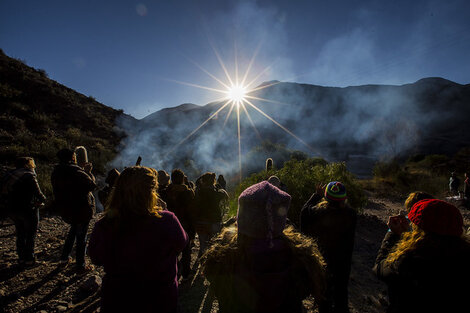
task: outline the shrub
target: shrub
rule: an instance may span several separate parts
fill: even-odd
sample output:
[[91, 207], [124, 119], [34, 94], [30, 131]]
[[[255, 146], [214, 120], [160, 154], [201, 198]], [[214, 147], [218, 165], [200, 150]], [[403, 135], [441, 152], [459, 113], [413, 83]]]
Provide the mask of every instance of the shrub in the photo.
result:
[[283, 183], [287, 186], [287, 191], [292, 197], [291, 206], [288, 215], [289, 219], [298, 225], [300, 212], [304, 204], [309, 198], [314, 191], [317, 184], [325, 184], [331, 181], [340, 181], [344, 183], [347, 189], [349, 203], [360, 212], [367, 202], [367, 198], [354, 177], [351, 173], [347, 171], [345, 163], [330, 163], [318, 158], [310, 158], [305, 160], [296, 160], [294, 159], [287, 161], [281, 169], [268, 172], [264, 171], [254, 174], [242, 181], [236, 188], [233, 196], [230, 201], [230, 207], [229, 216], [235, 216], [237, 209], [239, 196], [243, 190], [252, 185], [268, 178], [272, 175], [278, 176]]

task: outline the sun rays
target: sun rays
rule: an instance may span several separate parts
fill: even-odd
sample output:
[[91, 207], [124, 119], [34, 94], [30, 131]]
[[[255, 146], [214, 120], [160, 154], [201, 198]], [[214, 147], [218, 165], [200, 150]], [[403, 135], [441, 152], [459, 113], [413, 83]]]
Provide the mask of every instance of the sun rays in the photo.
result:
[[256, 101], [266, 102], [281, 105], [286, 105], [285, 103], [253, 95], [253, 93], [280, 83], [278, 82], [270, 83], [256, 87], [252, 87], [258, 80], [263, 75], [271, 69], [272, 65], [265, 68], [256, 75], [248, 83], [244, 83], [249, 79], [250, 73], [261, 45], [258, 46], [248, 64], [240, 82], [239, 77], [239, 67], [237, 54], [235, 50], [234, 76], [231, 76], [220, 54], [215, 48], [213, 44], [210, 44], [225, 75], [226, 82], [211, 73], [206, 69], [194, 61], [188, 58], [188, 60], [200, 69], [221, 86], [221, 88], [215, 88], [192, 83], [174, 80], [167, 80], [180, 84], [202, 89], [221, 94], [221, 97], [215, 101], [220, 102], [220, 107], [169, 151], [166, 155], [170, 154], [174, 151], [196, 133], [211, 120], [218, 116], [224, 109], [228, 108], [218, 139], [220, 138], [230, 116], [234, 113], [236, 117], [238, 146], [238, 157], [239, 177], [241, 182], [242, 176], [242, 151], [241, 146], [242, 142], [241, 137], [241, 113], [245, 113], [246, 117], [258, 138], [263, 140], [247, 108], [253, 109], [306, 147], [311, 151], [314, 151], [307, 143], [296, 135], [286, 127], [282, 125], [252, 102]]

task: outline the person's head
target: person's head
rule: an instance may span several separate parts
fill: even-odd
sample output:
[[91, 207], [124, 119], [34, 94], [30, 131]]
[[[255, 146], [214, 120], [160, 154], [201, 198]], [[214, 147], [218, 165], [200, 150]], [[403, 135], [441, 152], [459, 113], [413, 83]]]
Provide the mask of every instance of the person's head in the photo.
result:
[[35, 163], [33, 158], [29, 157], [18, 157], [15, 161], [15, 166], [17, 169], [22, 168], [24, 168], [34, 170], [36, 167]]
[[413, 205], [419, 201], [426, 199], [434, 199], [435, 197], [428, 193], [420, 191], [416, 191], [409, 194], [409, 195], [405, 201], [405, 208], [407, 212], [409, 212], [413, 206]]
[[76, 156], [76, 162], [80, 167], [84, 167], [88, 162], [87, 150], [86, 149], [84, 146], [77, 146], [74, 151]]
[[245, 189], [240, 195], [238, 201], [237, 224], [238, 222], [238, 233], [252, 238], [271, 239], [281, 235], [286, 224], [288, 210], [289, 210], [291, 199], [290, 195], [275, 187], [266, 181], [262, 181]]
[[167, 172], [163, 170], [159, 170], [158, 173], [158, 182], [159, 186], [166, 186], [168, 185], [170, 180], [170, 176]]
[[436, 199], [424, 199], [414, 204], [408, 214], [408, 217], [412, 224], [412, 231], [404, 233], [402, 238], [387, 258], [387, 262], [393, 263], [408, 252], [416, 249], [420, 242], [424, 240], [438, 240], [438, 238], [445, 239], [454, 237], [461, 237], [463, 233], [463, 219], [459, 210], [453, 205], [444, 201]]
[[207, 186], [205, 187], [214, 186], [216, 182], [216, 174], [212, 172], [205, 172], [200, 178], [201, 187], [202, 186]]
[[266, 161], [266, 171], [269, 171], [273, 169], [273, 160], [272, 158], [268, 158]]
[[184, 182], [184, 176], [185, 178], [184, 172], [180, 169], [174, 169], [171, 174], [171, 182], [174, 184], [183, 184]]
[[224, 176], [221, 174], [220, 174], [217, 179], [217, 182], [225, 182]]
[[127, 218], [151, 216], [155, 216], [159, 217], [158, 211], [163, 210], [158, 205], [158, 195], [156, 189], [158, 188], [157, 173], [154, 169], [140, 166], [133, 166], [125, 169], [118, 177], [106, 206], [106, 217], [111, 218], [115, 218], [124, 220]]
[[278, 177], [273, 175], [274, 176], [269, 177], [267, 181], [274, 186], [278, 188], [279, 188], [281, 183], [279, 178]]
[[74, 151], [70, 149], [66, 148], [65, 148], [63, 149], [62, 149], [57, 152], [57, 156], [59, 160], [60, 163], [76, 163], [76, 155]]
[[456, 175], [456, 173], [455, 172], [451, 172], [451, 177], [455, 177]]
[[465, 171], [464, 176], [466, 178], [468, 178], [468, 175]]
[[345, 186], [340, 182], [336, 181], [335, 181], [328, 183], [328, 184], [325, 189], [324, 196], [325, 199], [330, 203], [337, 205], [344, 205], [344, 204], [347, 199], [347, 194]]
[[105, 183], [112, 187], [115, 183], [120, 174], [120, 172], [116, 169], [115, 168], [108, 171], [107, 176], [105, 180]]

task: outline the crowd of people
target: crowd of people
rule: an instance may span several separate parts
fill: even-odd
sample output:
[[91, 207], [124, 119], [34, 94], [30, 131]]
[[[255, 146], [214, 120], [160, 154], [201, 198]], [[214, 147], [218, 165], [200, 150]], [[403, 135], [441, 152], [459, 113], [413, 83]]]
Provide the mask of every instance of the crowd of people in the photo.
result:
[[[78, 272], [93, 270], [93, 265], [86, 262], [87, 251], [92, 264], [104, 267], [100, 312], [177, 312], [179, 282], [191, 278], [195, 271], [191, 266], [191, 254], [195, 239], [199, 240], [198, 259], [201, 269], [219, 303], [219, 312], [303, 312], [302, 300], [313, 295], [320, 313], [349, 312], [348, 287], [358, 212], [348, 204], [347, 186], [338, 181], [318, 185], [300, 212], [300, 225], [296, 226], [287, 219], [291, 201], [287, 188], [277, 176], [271, 176], [245, 189], [239, 196], [236, 219], [223, 224], [224, 208], [229, 198], [224, 176], [209, 171], [193, 182], [178, 168], [170, 173], [139, 165], [109, 171], [105, 186], [96, 194], [106, 210], [95, 224], [87, 245], [87, 236], [96, 205], [94, 194], [98, 187], [85, 148], [80, 146], [74, 149], [62, 149], [57, 154], [58, 162], [51, 175], [53, 195], [52, 207], [69, 226], [60, 261], [65, 264], [72, 263], [72, 251], [75, 244], [75, 265]], [[373, 269], [375, 274], [388, 285], [390, 305], [387, 312], [462, 312], [469, 308], [466, 285], [470, 279], [470, 242], [463, 228], [462, 214], [455, 206], [424, 192], [412, 192], [405, 202], [403, 213], [389, 218], [389, 229], [384, 238]], [[2, 178], [2, 195], [7, 195], [7, 205], [16, 229], [16, 243], [19, 263], [25, 267], [35, 264], [34, 245], [39, 219], [39, 208], [46, 200], [37, 181], [34, 159], [27, 157], [17, 158], [16, 167]], [[272, 158], [266, 161], [267, 174], [273, 167]], [[451, 178], [451, 189], [456, 184]]]

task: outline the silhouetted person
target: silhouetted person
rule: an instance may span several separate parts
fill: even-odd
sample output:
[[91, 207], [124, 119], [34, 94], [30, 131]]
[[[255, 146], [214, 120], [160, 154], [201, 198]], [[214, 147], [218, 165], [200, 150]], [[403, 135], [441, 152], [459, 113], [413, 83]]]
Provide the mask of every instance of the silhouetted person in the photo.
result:
[[321, 301], [319, 307], [319, 313], [332, 312], [349, 312], [348, 301], [348, 287], [357, 216], [355, 211], [346, 203], [347, 195], [345, 186], [340, 182], [335, 181], [328, 184], [322, 193], [323, 188], [319, 186], [316, 191], [302, 208], [300, 221], [301, 223], [301, 232], [317, 240], [320, 249], [327, 263], [328, 281], [328, 291], [325, 301]]
[[458, 195], [460, 184], [460, 179], [457, 177], [455, 172], [452, 172], [449, 181], [449, 188], [451, 195]]
[[390, 230], [384, 238], [373, 269], [377, 276], [388, 285], [389, 301], [388, 313], [445, 312], [466, 312], [470, 306], [470, 299], [468, 295], [468, 283], [470, 279], [470, 246], [469, 239], [463, 232], [463, 219], [458, 209], [450, 203], [435, 199], [425, 199], [414, 204], [408, 214], [408, 219], [404, 216], [398, 216], [390, 217], [388, 223]]
[[216, 186], [218, 189], [222, 189], [226, 190], [226, 181], [223, 175], [221, 174], [220, 174], [217, 179]]
[[220, 312], [225, 313], [269, 313], [302, 313], [302, 300], [312, 293], [316, 301], [320, 300], [326, 287], [324, 261], [313, 240], [303, 236], [291, 227], [284, 229], [291, 199], [289, 195], [265, 181], [248, 187], [240, 196], [237, 217], [238, 223], [223, 230], [221, 234], [207, 252], [203, 265], [204, 276], [209, 280], [211, 288], [218, 300]]
[[16, 159], [15, 164], [16, 169], [8, 173], [3, 187], [8, 192], [7, 203], [9, 210], [9, 217], [14, 221], [16, 232], [16, 245], [19, 262], [20, 264], [29, 266], [35, 263], [34, 249], [39, 220], [39, 207], [46, 199], [41, 190], [38, 183], [35, 171], [36, 166], [33, 158], [29, 157], [21, 157]]
[[266, 161], [266, 171], [269, 172], [269, 171], [273, 170], [273, 160], [272, 158], [268, 158]]
[[170, 176], [167, 172], [163, 170], [159, 170], [158, 173], [158, 190], [159, 198], [165, 202], [167, 201], [166, 190], [167, 189], [170, 182]]
[[98, 193], [98, 196], [99, 200], [103, 206], [104, 208], [106, 205], [106, 203], [113, 189], [115, 183], [120, 174], [120, 173], [117, 169], [113, 168], [113, 169], [109, 170], [107, 174], [107, 176], [105, 180], [106, 186], [101, 189]]
[[189, 237], [188, 243], [182, 252], [181, 263], [181, 273], [184, 279], [190, 275], [191, 252], [192, 242], [195, 236], [195, 230], [193, 218], [194, 218], [194, 191], [184, 184], [184, 173], [179, 169], [174, 169], [171, 174], [171, 182], [166, 190], [167, 200], [167, 209], [175, 214]]
[[177, 309], [178, 284], [177, 275], [177, 256], [187, 244], [188, 238], [177, 218], [172, 212], [162, 209], [156, 190], [158, 187], [156, 171], [146, 167], [136, 166], [127, 168], [120, 175], [116, 183], [103, 218], [97, 222], [90, 237], [89, 250], [89, 255], [93, 263], [104, 267], [105, 274], [101, 290], [101, 312], [148, 312], [175, 313]]
[[87, 270], [92, 268], [86, 265], [85, 260], [86, 242], [89, 223], [94, 213], [94, 198], [91, 192], [97, 188], [92, 175], [90, 175], [91, 167], [88, 166], [83, 169], [76, 164], [76, 155], [74, 151], [67, 149], [62, 149], [56, 154], [59, 159], [59, 164], [55, 166], [51, 176], [51, 182], [53, 187], [55, 206], [59, 211], [63, 220], [71, 226], [67, 236], [63, 249], [61, 259], [64, 262], [68, 262], [75, 242], [76, 242], [76, 266], [78, 270]]
[[215, 187], [216, 179], [215, 173], [207, 172], [200, 177], [199, 181], [199, 185], [196, 189], [195, 198], [195, 218], [196, 231], [198, 235], [200, 243], [200, 247], [199, 256], [201, 256], [207, 247], [208, 242], [210, 238], [219, 232], [221, 228], [223, 215], [222, 208], [222, 202], [228, 199], [228, 195], [226, 191], [222, 189], [218, 189]]

